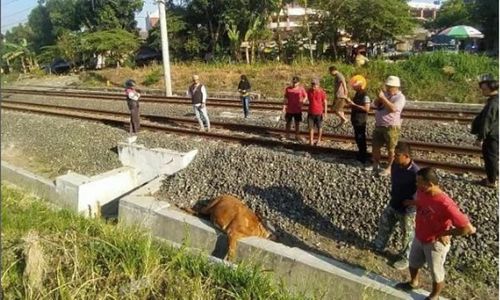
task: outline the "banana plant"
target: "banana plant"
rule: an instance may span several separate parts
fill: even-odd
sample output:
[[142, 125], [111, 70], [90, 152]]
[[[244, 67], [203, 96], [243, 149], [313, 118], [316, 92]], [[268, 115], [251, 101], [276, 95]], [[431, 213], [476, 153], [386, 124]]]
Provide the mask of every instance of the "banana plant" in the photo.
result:
[[22, 39], [19, 44], [9, 42], [5, 42], [3, 46], [4, 46], [4, 50], [2, 56], [2, 60], [4, 60], [7, 68], [9, 72], [12, 64], [17, 60], [20, 62], [22, 71], [23, 73], [27, 73], [32, 67], [37, 65], [36, 61], [33, 54], [28, 47], [27, 39]]

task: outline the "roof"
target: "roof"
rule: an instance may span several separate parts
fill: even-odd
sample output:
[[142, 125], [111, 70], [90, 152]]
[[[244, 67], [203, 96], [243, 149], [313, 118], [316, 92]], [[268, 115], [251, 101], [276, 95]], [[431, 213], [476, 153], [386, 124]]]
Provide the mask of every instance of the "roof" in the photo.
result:
[[411, 1], [407, 2], [407, 3], [410, 8], [425, 9], [438, 9], [442, 6], [440, 4], [426, 3], [425, 2]]
[[149, 18], [159, 18], [159, 10], [157, 10], [151, 13], [148, 13]]

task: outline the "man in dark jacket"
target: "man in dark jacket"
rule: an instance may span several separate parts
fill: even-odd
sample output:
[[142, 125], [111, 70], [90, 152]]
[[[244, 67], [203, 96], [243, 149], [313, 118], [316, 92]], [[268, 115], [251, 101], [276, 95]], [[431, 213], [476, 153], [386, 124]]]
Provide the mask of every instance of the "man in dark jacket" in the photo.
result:
[[482, 185], [495, 188], [497, 185], [499, 170], [498, 171], [499, 150], [498, 146], [499, 140], [498, 103], [499, 102], [498, 91], [499, 84], [490, 73], [480, 77], [479, 82], [479, 86], [484, 96], [488, 97], [485, 105], [481, 112], [473, 121], [471, 129], [471, 133], [476, 135], [477, 139], [475, 145], [482, 146], [483, 160], [484, 160], [487, 177], [480, 182]]

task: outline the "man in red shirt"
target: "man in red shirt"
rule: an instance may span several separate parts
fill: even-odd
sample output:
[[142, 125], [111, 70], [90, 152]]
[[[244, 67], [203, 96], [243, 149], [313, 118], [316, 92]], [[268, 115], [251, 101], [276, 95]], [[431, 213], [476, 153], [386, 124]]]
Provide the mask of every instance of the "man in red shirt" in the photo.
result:
[[[307, 92], [307, 98], [309, 102], [308, 118], [309, 136], [309, 145], [317, 145], [321, 143], [322, 131], [322, 124], [323, 118], [326, 118], [327, 114], [327, 99], [325, 91], [320, 87], [320, 83], [319, 79], [313, 79], [311, 83], [311, 88]], [[318, 130], [318, 139], [314, 144], [314, 130], [315, 126]]]
[[461, 212], [456, 203], [445, 193], [439, 187], [438, 176], [433, 168], [423, 168], [418, 171], [416, 176], [417, 189], [416, 200], [406, 200], [405, 205], [416, 205], [416, 216], [415, 237], [411, 247], [409, 261], [409, 269], [411, 278], [410, 282], [398, 283], [395, 288], [406, 290], [411, 290], [417, 288], [419, 284], [418, 274], [421, 267], [427, 262], [432, 278], [432, 293], [425, 299], [438, 299], [444, 285], [445, 272], [444, 267], [445, 260], [451, 244], [451, 236], [464, 236], [476, 233], [476, 228], [471, 224], [467, 216]]
[[284, 94], [283, 111], [285, 113], [286, 127], [286, 138], [289, 139], [289, 134], [290, 132], [292, 119], [294, 120], [295, 126], [295, 138], [300, 141], [299, 134], [299, 126], [302, 119], [302, 105], [307, 99], [307, 95], [305, 89], [300, 85], [300, 81], [299, 77], [295, 76], [292, 79], [292, 85], [287, 87]]

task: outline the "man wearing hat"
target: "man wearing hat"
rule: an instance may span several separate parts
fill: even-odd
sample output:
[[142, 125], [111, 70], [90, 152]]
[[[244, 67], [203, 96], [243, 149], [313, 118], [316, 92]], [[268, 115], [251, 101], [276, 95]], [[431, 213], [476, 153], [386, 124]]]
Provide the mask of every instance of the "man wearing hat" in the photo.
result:
[[388, 165], [384, 170], [380, 172], [380, 176], [386, 176], [390, 174], [392, 163], [394, 159], [394, 151], [400, 135], [401, 121], [401, 113], [407, 100], [400, 90], [400, 79], [396, 76], [388, 76], [385, 82], [385, 89], [379, 92], [378, 97], [374, 102], [375, 114], [375, 128], [372, 135], [372, 148], [373, 168], [374, 172], [378, 172], [381, 154], [381, 147], [385, 145], [387, 147], [388, 157]]
[[[309, 102], [308, 115], [309, 139], [309, 145], [317, 145], [321, 143], [322, 131], [322, 123], [323, 119], [327, 117], [327, 99], [325, 91], [320, 87], [320, 80], [316, 78], [311, 81], [311, 88], [307, 92], [307, 98]], [[317, 128], [318, 132], [318, 137], [316, 142], [314, 142], [314, 129]]]
[[289, 139], [289, 134], [291, 129], [292, 119], [295, 124], [295, 139], [300, 142], [299, 131], [299, 126], [302, 119], [302, 105], [307, 99], [307, 94], [304, 88], [300, 84], [300, 80], [298, 76], [294, 76], [292, 79], [292, 85], [287, 87], [284, 94], [283, 111], [285, 113], [286, 127], [286, 138]]
[[498, 93], [498, 89], [499, 85], [497, 80], [490, 74], [480, 76], [479, 81], [479, 87], [481, 90], [483, 95], [487, 97], [486, 104], [478, 116], [472, 121], [471, 133], [476, 135], [477, 139], [474, 145], [482, 146], [483, 159], [484, 161], [487, 178], [483, 179], [479, 184], [489, 187], [496, 187], [497, 184], [499, 171], [498, 170], [499, 150], [498, 146], [499, 138], [498, 105], [499, 100]]

